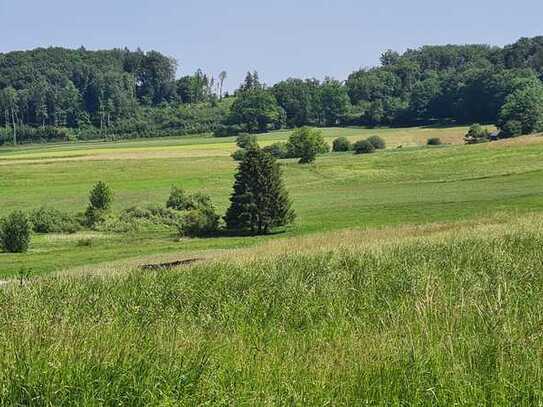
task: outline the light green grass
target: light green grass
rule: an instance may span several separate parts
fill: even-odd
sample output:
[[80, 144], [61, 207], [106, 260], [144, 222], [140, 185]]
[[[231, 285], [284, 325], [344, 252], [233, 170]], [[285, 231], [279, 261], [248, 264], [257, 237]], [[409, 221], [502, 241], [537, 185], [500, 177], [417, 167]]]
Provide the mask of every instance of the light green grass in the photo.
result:
[[228, 405], [244, 406], [267, 405], [333, 406], [373, 405], [424, 406], [483, 405], [493, 406], [540, 405], [543, 401], [543, 380], [541, 318], [543, 311], [543, 240], [541, 217], [531, 217], [522, 222], [511, 221], [500, 227], [453, 228], [449, 233], [417, 237], [424, 229], [408, 237], [393, 238], [366, 248], [338, 249], [307, 255], [292, 247], [289, 255], [268, 256], [252, 262], [236, 256], [229, 260], [166, 272], [118, 271], [114, 278], [101, 274], [84, 277], [64, 275], [39, 279], [20, 287], [16, 284], [5, 286], [0, 293], [0, 405], [90, 406], [95, 405], [159, 406]]
[[[166, 232], [151, 232], [135, 235], [114, 235], [104, 239], [96, 239], [91, 246], [79, 246], [77, 235], [71, 240], [50, 240], [43, 236], [35, 236], [30, 253], [22, 255], [0, 254], [0, 277], [16, 275], [22, 268], [31, 268], [35, 274], [79, 266], [166, 253], [189, 254], [194, 251], [227, 249], [250, 246], [269, 239], [347, 228], [362, 228], [411, 223], [420, 224], [438, 221], [453, 221], [491, 215], [497, 212], [519, 213], [543, 209], [543, 144], [535, 137], [475, 146], [453, 145], [436, 148], [420, 146], [393, 148], [395, 144], [409, 145], [419, 137], [424, 141], [429, 134], [461, 140], [465, 128], [439, 129], [328, 129], [324, 132], [329, 139], [341, 134], [356, 138], [371, 134], [382, 134], [392, 148], [372, 155], [357, 156], [343, 153], [333, 153], [319, 157], [314, 165], [303, 166], [290, 159], [282, 162], [287, 186], [293, 199], [298, 218], [297, 223], [278, 236], [253, 238], [219, 238], [176, 241], [174, 236]], [[8, 151], [5, 159], [0, 158], [1, 215], [18, 208], [29, 210], [42, 204], [73, 212], [85, 210], [90, 187], [99, 180], [108, 181], [115, 193], [114, 211], [134, 205], [163, 204], [172, 185], [180, 185], [189, 191], [201, 190], [210, 194], [222, 213], [227, 207], [236, 165], [228, 155], [235, 147], [232, 139], [196, 138], [140, 140], [119, 143], [96, 143], [82, 146], [72, 145], [32, 147]], [[262, 143], [288, 138], [288, 131], [259, 136]]]

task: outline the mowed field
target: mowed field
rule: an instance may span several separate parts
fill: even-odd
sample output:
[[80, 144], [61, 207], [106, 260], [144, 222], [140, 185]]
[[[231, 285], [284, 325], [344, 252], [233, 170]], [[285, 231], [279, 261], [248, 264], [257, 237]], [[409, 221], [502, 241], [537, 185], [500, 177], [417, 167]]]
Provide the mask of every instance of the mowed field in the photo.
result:
[[[318, 157], [316, 163], [308, 166], [300, 165], [294, 160], [281, 161], [287, 186], [291, 194], [298, 217], [296, 223], [277, 235], [262, 237], [225, 237], [205, 239], [177, 239], [173, 234], [157, 231], [123, 235], [85, 232], [70, 235], [35, 235], [28, 254], [0, 254], [0, 277], [15, 276], [23, 269], [35, 274], [111, 262], [143, 263], [149, 260], [214, 256], [224, 250], [255, 246], [267, 240], [342, 229], [373, 228], [393, 225], [456, 221], [497, 215], [512, 216], [518, 213], [540, 211], [543, 207], [543, 138], [534, 136], [474, 146], [461, 145], [466, 128], [368, 129], [324, 129], [328, 142], [341, 135], [354, 140], [377, 134], [386, 140], [388, 149], [374, 154], [357, 156], [349, 153], [332, 153]], [[101, 179], [110, 184], [114, 192], [114, 212], [135, 205], [164, 204], [172, 185], [181, 186], [190, 192], [202, 191], [210, 194], [221, 214], [226, 209], [237, 164], [229, 156], [236, 148], [233, 138], [186, 137], [118, 142], [35, 146], [0, 149], [0, 216], [14, 209], [29, 210], [44, 205], [76, 213], [85, 210], [90, 187]], [[262, 145], [288, 138], [289, 132], [275, 132], [258, 137]], [[429, 137], [440, 137], [447, 145], [436, 147], [423, 146]]]

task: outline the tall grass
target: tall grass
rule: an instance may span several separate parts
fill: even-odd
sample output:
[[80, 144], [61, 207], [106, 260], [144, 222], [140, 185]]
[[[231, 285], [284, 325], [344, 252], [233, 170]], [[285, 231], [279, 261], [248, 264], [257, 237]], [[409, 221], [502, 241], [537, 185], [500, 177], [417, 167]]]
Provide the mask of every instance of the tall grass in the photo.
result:
[[398, 240], [381, 248], [375, 247], [324, 251], [317, 254], [296, 253], [239, 262], [226, 260], [168, 272], [129, 271], [112, 277], [101, 275], [82, 277], [50, 276], [22, 286], [10, 284], [0, 291], [0, 405], [164, 405], [535, 405], [543, 403], [543, 249], [543, 231], [518, 227], [492, 234]]

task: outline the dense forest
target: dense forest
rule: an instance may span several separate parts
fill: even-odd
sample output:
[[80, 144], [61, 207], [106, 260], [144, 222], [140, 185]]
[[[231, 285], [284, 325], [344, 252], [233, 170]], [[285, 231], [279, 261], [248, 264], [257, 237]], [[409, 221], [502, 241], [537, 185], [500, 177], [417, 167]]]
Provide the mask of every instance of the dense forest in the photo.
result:
[[425, 46], [402, 54], [390, 50], [381, 54], [381, 66], [354, 71], [346, 81], [291, 78], [269, 87], [260, 82], [257, 72], [248, 73], [245, 80], [233, 95], [224, 94], [223, 89], [227, 74], [223, 71], [215, 78], [199, 70], [192, 75], [176, 78], [177, 62], [155, 51], [119, 49], [106, 51], [72, 50], [60, 48], [37, 49], [0, 54], [0, 143], [14, 143], [111, 138], [144, 137], [213, 132], [218, 136], [231, 135], [241, 132], [258, 132], [285, 127], [366, 125], [377, 126], [427, 124], [445, 122], [468, 123], [496, 123], [505, 137], [543, 130], [543, 37], [525, 38], [503, 48], [480, 45]]

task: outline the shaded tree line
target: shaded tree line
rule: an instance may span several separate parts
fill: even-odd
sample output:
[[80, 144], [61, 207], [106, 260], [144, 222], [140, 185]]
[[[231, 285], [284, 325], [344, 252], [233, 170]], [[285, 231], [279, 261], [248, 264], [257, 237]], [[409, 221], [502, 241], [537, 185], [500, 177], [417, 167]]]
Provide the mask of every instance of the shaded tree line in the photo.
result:
[[390, 50], [382, 53], [380, 67], [360, 69], [350, 75], [346, 81], [289, 78], [270, 87], [262, 83], [256, 72], [250, 72], [232, 97], [225, 97], [224, 86], [227, 75], [224, 70], [215, 78], [200, 71], [176, 79], [177, 61], [154, 51], [120, 49], [97, 51], [50, 48], [0, 54], [0, 143], [78, 139], [155, 136], [209, 132], [214, 131], [219, 136], [261, 132], [285, 127], [365, 125], [369, 126], [426, 124], [435, 122], [480, 123], [496, 123], [506, 136], [543, 130], [543, 36], [523, 39], [503, 48], [484, 45], [462, 45], [428, 46], [399, 53]]
[[381, 55], [381, 66], [354, 71], [344, 83], [329, 78], [321, 82], [315, 79], [288, 79], [268, 88], [255, 81], [254, 74], [249, 74], [237, 93], [238, 98], [224, 124], [231, 127], [222, 134], [230, 134], [239, 131], [257, 132], [280, 127], [355, 125], [377, 126], [386, 125], [410, 125], [442, 122], [471, 123], [475, 122], [496, 123], [506, 136], [543, 130], [543, 113], [540, 108], [543, 95], [543, 36], [529, 39], [525, 38], [503, 48], [480, 45], [425, 46], [402, 54], [389, 50]]
[[[198, 70], [194, 75], [176, 79], [177, 61], [154, 51], [144, 52], [140, 50], [117, 49], [104, 51], [90, 51], [83, 48], [75, 50], [60, 48], [41, 48], [30, 51], [19, 51], [0, 54], [0, 137], [3, 141], [20, 142], [43, 140], [66, 139], [68, 134], [82, 135], [82, 138], [96, 138], [105, 135], [162, 135], [163, 129], [181, 132], [208, 131], [216, 124], [218, 86], [223, 84], [227, 73], [221, 73], [219, 82]], [[204, 104], [209, 108], [205, 111], [200, 107], [190, 109], [186, 106]], [[62, 129], [77, 129], [77, 131], [58, 131]]]

